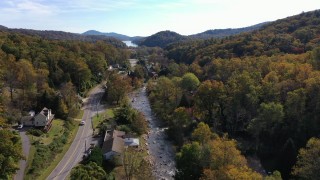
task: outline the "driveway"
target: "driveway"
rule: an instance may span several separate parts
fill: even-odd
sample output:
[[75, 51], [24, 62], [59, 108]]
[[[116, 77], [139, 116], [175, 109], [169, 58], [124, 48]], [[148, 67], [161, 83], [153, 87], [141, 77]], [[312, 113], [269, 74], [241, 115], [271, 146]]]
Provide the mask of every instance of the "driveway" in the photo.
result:
[[29, 154], [30, 148], [31, 146], [30, 141], [27, 135], [26, 134], [26, 128], [22, 128], [24, 129], [19, 130], [19, 133], [21, 137], [22, 142], [22, 146], [24, 157], [25, 155], [26, 160], [20, 160], [19, 165], [19, 171], [18, 169], [17, 173], [14, 178], [16, 180], [23, 180], [24, 178], [24, 174], [27, 164], [27, 159]]

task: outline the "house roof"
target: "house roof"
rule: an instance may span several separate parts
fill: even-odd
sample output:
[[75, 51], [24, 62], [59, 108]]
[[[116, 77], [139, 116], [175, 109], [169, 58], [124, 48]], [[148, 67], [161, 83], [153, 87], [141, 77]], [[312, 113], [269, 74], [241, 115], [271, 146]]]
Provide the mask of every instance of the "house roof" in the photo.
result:
[[125, 132], [116, 130], [113, 130], [112, 135], [114, 137], [123, 137], [125, 134]]
[[125, 132], [116, 130], [112, 130], [111, 132], [106, 132], [104, 139], [104, 141], [102, 149], [103, 154], [107, 153], [108, 152], [112, 151], [120, 153], [122, 153], [124, 148], [124, 140], [122, 138], [125, 134]]
[[122, 138], [118, 137], [114, 137], [104, 142], [102, 149], [103, 154], [107, 153], [111, 151], [117, 152], [118, 153], [122, 153], [124, 149], [124, 140]]
[[45, 107], [44, 107], [41, 112], [36, 115], [35, 117], [42, 116], [48, 117], [48, 121], [50, 121], [54, 118], [54, 114], [51, 114], [51, 109], [49, 109]]
[[125, 132], [116, 130], [111, 130], [113, 131], [107, 131], [105, 134], [104, 141], [106, 141], [110, 139], [110, 138], [117, 137], [123, 137], [125, 134]]

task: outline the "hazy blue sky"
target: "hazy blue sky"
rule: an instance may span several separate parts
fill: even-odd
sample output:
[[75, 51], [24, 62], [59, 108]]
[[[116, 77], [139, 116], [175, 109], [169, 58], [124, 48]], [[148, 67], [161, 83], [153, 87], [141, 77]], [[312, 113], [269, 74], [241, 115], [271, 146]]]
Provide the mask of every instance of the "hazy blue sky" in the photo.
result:
[[147, 36], [163, 30], [171, 30], [184, 35], [199, 33], [209, 29], [228, 28], [235, 28], [253, 25], [262, 22], [275, 20], [298, 14], [311, 10], [320, 9], [320, 0], [214, 0], [0, 0], [0, 24], [12, 28], [24, 28], [42, 30], [59, 30], [80, 33], [93, 29], [103, 32], [115, 32], [132, 36], [136, 35]]

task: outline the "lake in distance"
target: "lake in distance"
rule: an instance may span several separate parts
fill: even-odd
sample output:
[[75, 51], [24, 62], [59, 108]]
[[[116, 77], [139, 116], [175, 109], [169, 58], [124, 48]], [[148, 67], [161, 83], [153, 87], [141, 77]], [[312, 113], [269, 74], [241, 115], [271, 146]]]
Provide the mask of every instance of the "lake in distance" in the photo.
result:
[[123, 42], [129, 47], [138, 47], [138, 45], [133, 43], [131, 42], [133, 41], [121, 41]]

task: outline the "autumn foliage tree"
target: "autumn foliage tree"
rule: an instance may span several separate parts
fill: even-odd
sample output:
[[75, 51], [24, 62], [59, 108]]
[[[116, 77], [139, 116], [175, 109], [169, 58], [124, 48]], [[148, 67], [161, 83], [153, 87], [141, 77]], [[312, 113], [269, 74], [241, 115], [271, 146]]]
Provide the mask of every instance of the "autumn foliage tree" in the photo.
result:
[[320, 140], [317, 138], [311, 138], [308, 142], [305, 148], [300, 149], [299, 152], [298, 159], [296, 165], [294, 166], [292, 174], [298, 178], [301, 179], [315, 179], [319, 178], [320, 174], [319, 164], [320, 162], [319, 156], [320, 152]]

